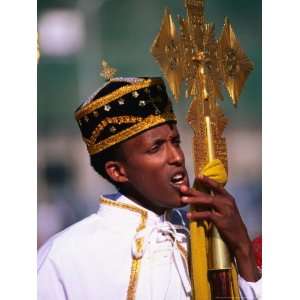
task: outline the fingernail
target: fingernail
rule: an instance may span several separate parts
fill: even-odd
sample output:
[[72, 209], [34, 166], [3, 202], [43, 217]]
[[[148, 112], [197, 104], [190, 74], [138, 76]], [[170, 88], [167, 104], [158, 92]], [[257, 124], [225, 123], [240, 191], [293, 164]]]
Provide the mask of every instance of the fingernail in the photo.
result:
[[189, 212], [186, 214], [187, 218], [191, 218], [191, 213]]
[[188, 201], [188, 197], [184, 196], [183, 195], [182, 200], [183, 202], [187, 202]]

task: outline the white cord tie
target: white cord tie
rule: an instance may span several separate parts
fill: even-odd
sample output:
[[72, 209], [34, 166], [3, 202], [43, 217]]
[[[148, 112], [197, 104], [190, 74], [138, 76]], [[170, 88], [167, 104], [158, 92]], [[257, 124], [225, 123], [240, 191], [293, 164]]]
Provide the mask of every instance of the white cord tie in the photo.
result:
[[[132, 254], [135, 259], [141, 259], [146, 252], [151, 242], [159, 243], [167, 241], [170, 241], [172, 245], [172, 254], [174, 259], [175, 265], [180, 276], [182, 283], [187, 294], [191, 294], [191, 284], [189, 275], [188, 270], [188, 263], [185, 256], [179, 251], [177, 243], [187, 242], [187, 235], [176, 230], [182, 230], [189, 235], [189, 230], [185, 227], [181, 225], [175, 225], [168, 221], [164, 221], [164, 222], [156, 224], [152, 226], [148, 226], [135, 234], [132, 245]], [[136, 241], [140, 239], [144, 239], [141, 249], [138, 252]]]

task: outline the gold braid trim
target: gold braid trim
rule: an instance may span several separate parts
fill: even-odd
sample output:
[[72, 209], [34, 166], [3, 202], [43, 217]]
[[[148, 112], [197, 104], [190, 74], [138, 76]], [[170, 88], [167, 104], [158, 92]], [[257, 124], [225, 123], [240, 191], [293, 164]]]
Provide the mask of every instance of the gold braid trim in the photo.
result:
[[[141, 263], [141, 259], [139, 259], [133, 258], [132, 261], [131, 267], [131, 271], [129, 283], [127, 291], [127, 300], [134, 300], [135, 298], [137, 286]], [[136, 240], [137, 251], [140, 251], [143, 245], [144, 241], [144, 239], [142, 238]]]
[[138, 133], [155, 126], [159, 124], [164, 123], [167, 121], [176, 121], [176, 118], [173, 112], [168, 111], [160, 115], [151, 115], [147, 117], [142, 121], [122, 131], [103, 140], [96, 144], [91, 144], [91, 140], [84, 139], [87, 145], [87, 148], [90, 155], [93, 155], [106, 149], [107, 148], [127, 139]]
[[111, 200], [103, 196], [102, 196], [100, 200], [100, 204], [104, 204], [106, 205], [115, 207], [129, 210], [133, 212], [135, 212], [141, 215], [142, 220], [141, 224], [142, 222], [144, 224], [143, 228], [138, 227], [137, 231], [139, 231], [145, 227], [146, 220], [148, 216], [148, 214], [146, 210], [143, 210], [143, 209], [136, 206], [124, 203], [113, 201], [115, 200]]
[[[129, 210], [140, 214], [141, 218], [139, 225], [136, 230], [136, 232], [138, 232], [145, 228], [148, 215], [147, 211], [144, 210], [138, 207], [128, 204], [116, 202], [111, 200], [104, 197], [100, 198], [100, 203], [103, 204], [115, 207]], [[131, 271], [128, 288], [127, 291], [127, 300], [134, 300], [135, 298], [136, 291], [138, 279], [140, 268], [141, 263], [141, 259], [132, 258], [132, 262], [131, 267]], [[137, 251], [140, 251], [143, 246], [144, 238], [136, 239], [136, 243]]]
[[142, 117], [128, 116], [119, 116], [115, 117], [108, 117], [101, 121], [97, 126], [92, 133], [92, 135], [89, 141], [90, 146], [91, 145], [95, 144], [97, 138], [102, 130], [104, 130], [108, 125], [109, 124], [121, 124], [136, 123], [142, 121]]
[[183, 257], [185, 257], [186, 261], [188, 261], [188, 258], [187, 251], [177, 240], [176, 244], [178, 248], [178, 249]]
[[152, 85], [157, 84], [161, 84], [164, 82], [160, 79], [147, 79], [147, 80], [133, 84], [124, 86], [120, 88], [105, 96], [99, 98], [83, 106], [80, 110], [75, 113], [75, 117], [77, 121], [78, 120], [97, 109], [117, 99], [131, 92], [136, 91], [143, 88], [146, 88]]

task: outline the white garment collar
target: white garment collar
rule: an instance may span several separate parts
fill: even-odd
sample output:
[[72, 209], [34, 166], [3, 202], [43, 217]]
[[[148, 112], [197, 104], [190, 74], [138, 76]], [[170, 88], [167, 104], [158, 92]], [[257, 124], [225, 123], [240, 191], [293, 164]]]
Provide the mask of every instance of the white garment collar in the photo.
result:
[[150, 210], [149, 210], [145, 208], [144, 207], [123, 195], [121, 195], [116, 201], [120, 203], [128, 204], [129, 205], [134, 206], [146, 212], [147, 212], [147, 224], [152, 225], [163, 222], [166, 220], [167, 212], [161, 215], [159, 215]]
[[132, 226], [135, 228], [139, 225], [142, 215], [144, 215], [146, 220], [146, 226], [153, 226], [160, 223], [165, 222], [168, 212], [162, 215], [159, 215], [149, 210], [138, 204], [132, 200], [121, 194], [117, 195], [102, 196], [100, 200], [100, 204], [99, 209], [97, 213], [100, 217], [104, 217], [107, 225], [116, 228], [120, 226]]

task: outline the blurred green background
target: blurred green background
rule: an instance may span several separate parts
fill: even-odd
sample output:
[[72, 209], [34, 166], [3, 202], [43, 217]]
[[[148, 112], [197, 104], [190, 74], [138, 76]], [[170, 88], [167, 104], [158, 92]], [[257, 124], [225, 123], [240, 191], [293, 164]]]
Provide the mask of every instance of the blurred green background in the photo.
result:
[[[160, 70], [149, 51], [153, 40], [159, 30], [165, 7], [169, 7], [173, 16], [179, 15], [185, 17], [184, 0], [83, 0], [76, 1], [66, 0], [38, 0], [38, 26], [41, 57], [38, 66], [38, 239], [39, 247], [49, 236], [95, 211], [98, 205], [97, 200], [102, 193], [113, 190], [111, 186], [95, 174], [89, 165], [88, 156], [75, 121], [73, 113], [79, 104], [96, 90], [104, 81], [99, 75], [101, 59], [105, 59], [113, 66], [117, 68], [119, 76], [161, 76]], [[254, 70], [250, 75], [242, 92], [238, 109], [233, 108], [224, 89], [225, 100], [222, 106], [230, 122], [225, 132], [228, 144], [230, 182], [227, 189], [235, 196], [252, 238], [261, 233], [261, 0], [206, 0], [205, 5], [206, 21], [215, 23], [216, 38], [221, 33], [225, 15], [230, 19], [241, 45], [255, 66]], [[193, 173], [191, 154], [191, 132], [184, 118], [189, 103], [183, 99], [175, 108], [178, 118], [188, 170], [191, 177]]]

